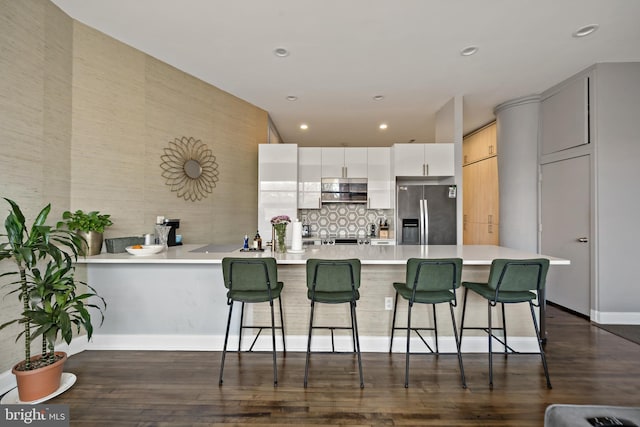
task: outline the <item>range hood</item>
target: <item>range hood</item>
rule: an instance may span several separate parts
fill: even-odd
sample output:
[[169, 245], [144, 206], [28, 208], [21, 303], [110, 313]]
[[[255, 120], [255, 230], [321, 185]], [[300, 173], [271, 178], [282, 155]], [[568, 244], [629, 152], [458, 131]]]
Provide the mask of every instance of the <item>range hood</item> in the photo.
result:
[[321, 201], [323, 204], [332, 203], [368, 203], [367, 186], [367, 178], [322, 178], [321, 183]]

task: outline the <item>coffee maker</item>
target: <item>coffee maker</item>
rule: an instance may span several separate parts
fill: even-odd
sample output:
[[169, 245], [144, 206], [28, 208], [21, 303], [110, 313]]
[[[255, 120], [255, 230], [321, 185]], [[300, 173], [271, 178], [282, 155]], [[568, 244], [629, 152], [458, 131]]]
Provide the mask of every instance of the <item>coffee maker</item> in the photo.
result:
[[171, 227], [169, 232], [167, 241], [167, 245], [170, 246], [182, 245], [182, 242], [177, 243], [176, 240], [176, 229], [178, 229], [180, 224], [180, 219], [164, 219], [164, 220], [163, 224]]

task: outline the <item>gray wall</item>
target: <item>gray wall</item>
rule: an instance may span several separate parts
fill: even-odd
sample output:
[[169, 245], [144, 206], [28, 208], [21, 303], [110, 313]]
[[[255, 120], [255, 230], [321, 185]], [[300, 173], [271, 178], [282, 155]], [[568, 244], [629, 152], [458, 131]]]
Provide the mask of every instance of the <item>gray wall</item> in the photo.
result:
[[603, 313], [611, 312], [628, 313], [627, 319], [635, 318], [635, 323], [640, 324], [640, 287], [635, 266], [638, 261], [640, 237], [640, 127], [640, 63], [607, 63], [597, 65], [595, 69], [595, 100], [594, 105], [595, 125], [596, 186], [597, 228], [596, 310]]
[[[0, 170], [2, 174], [0, 197], [8, 197], [19, 203], [29, 222], [47, 202], [52, 204], [51, 225], [68, 209], [98, 210], [112, 215], [114, 225], [105, 231], [105, 237], [138, 235], [151, 231], [157, 215], [182, 219], [180, 231], [188, 243], [228, 243], [255, 229], [257, 217], [257, 146], [267, 141], [268, 115], [265, 111], [71, 19], [48, 0], [0, 0]], [[202, 140], [213, 150], [218, 166], [219, 180], [212, 194], [198, 203], [177, 198], [161, 177], [160, 156], [169, 142], [183, 136], [192, 136]], [[21, 344], [13, 344], [19, 328], [15, 327], [0, 331], [0, 373], [22, 360]], [[16, 317], [21, 307], [14, 294], [0, 300], [0, 324]], [[0, 199], [1, 221], [5, 216], [9, 206]], [[10, 269], [10, 261], [0, 263], [0, 274]]]
[[[591, 236], [593, 259], [592, 312], [595, 316], [592, 320], [603, 323], [640, 324], [640, 287], [637, 283], [635, 264], [639, 251], [640, 229], [638, 225], [640, 169], [640, 63], [606, 63], [595, 65], [571, 78], [581, 77], [590, 72], [593, 79], [591, 99], [592, 142], [588, 148], [584, 146], [552, 154], [555, 160], [592, 152], [595, 158], [592, 174], [594, 182], [592, 192], [594, 211], [591, 216], [595, 235]], [[499, 151], [500, 210], [500, 227], [501, 245], [530, 250], [538, 250], [537, 232], [538, 222], [538, 165], [539, 97], [533, 96], [507, 102], [496, 107]]]
[[500, 203], [500, 245], [538, 253], [538, 158], [539, 96], [531, 96], [507, 102], [496, 107], [498, 152], [498, 171]]

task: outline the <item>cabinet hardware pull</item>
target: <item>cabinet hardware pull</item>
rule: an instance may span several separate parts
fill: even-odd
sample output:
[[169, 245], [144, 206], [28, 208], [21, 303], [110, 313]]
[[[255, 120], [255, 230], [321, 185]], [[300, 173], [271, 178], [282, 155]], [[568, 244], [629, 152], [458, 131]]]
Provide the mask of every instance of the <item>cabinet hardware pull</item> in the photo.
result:
[[491, 234], [493, 233], [492, 229], [492, 227], [493, 229], [492, 224], [488, 224], [488, 233]]
[[588, 243], [588, 238], [586, 237], [581, 237], [576, 240], [579, 242], [584, 243]]
[[494, 223], [492, 221], [492, 215], [488, 215], [488, 223], [490, 224]]

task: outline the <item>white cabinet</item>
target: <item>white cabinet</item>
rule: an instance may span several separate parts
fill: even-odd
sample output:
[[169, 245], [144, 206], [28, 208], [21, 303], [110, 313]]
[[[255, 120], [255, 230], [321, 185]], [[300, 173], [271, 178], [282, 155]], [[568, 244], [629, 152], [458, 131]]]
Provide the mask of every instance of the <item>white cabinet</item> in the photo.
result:
[[323, 147], [321, 150], [322, 165], [321, 172], [323, 178], [363, 178], [367, 176], [367, 148], [359, 148]]
[[389, 209], [393, 208], [393, 184], [391, 172], [391, 147], [371, 147], [367, 149], [367, 159], [368, 163], [367, 168], [369, 208], [374, 209]]
[[317, 147], [302, 147], [298, 149], [298, 209], [316, 209], [320, 208], [322, 165], [321, 148]]
[[368, 151], [367, 147], [357, 148], [353, 148], [349, 147], [344, 149], [345, 155], [345, 177], [354, 178], [363, 178], [367, 177], [368, 161], [367, 159]]
[[394, 144], [393, 148], [394, 162], [394, 176], [424, 177], [431, 176], [455, 176], [454, 155], [454, 143], [448, 143], [414, 144], [403, 143], [401, 144]]
[[289, 215], [292, 219], [297, 217], [298, 173], [298, 148], [296, 144], [260, 144], [258, 154], [259, 159], [258, 166], [258, 178], [259, 182], [258, 195], [258, 229], [264, 240], [271, 240], [271, 218], [278, 215]]

